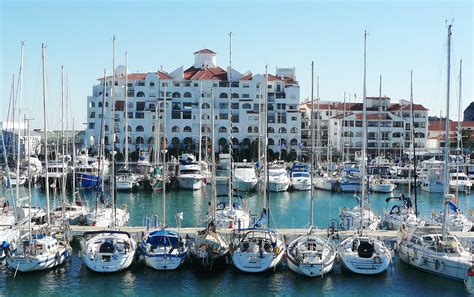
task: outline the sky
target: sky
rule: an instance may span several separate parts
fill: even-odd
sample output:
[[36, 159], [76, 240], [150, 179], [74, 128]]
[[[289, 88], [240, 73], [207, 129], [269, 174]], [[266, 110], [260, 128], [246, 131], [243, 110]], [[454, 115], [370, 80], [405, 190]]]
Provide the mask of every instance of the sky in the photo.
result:
[[43, 127], [41, 44], [46, 43], [48, 125], [52, 129], [60, 128], [60, 69], [63, 64], [68, 80], [71, 105], [69, 124], [74, 120], [76, 129], [85, 129], [87, 98], [105, 68], [110, 74], [112, 67], [112, 35], [116, 36], [116, 65], [124, 63], [124, 53], [128, 52], [129, 71], [150, 72], [162, 68], [169, 73], [180, 66], [189, 67], [193, 62], [193, 52], [206, 47], [218, 53], [217, 62], [223, 68], [228, 66], [229, 50], [228, 32], [232, 32], [232, 66], [239, 72], [264, 73], [266, 64], [273, 74], [276, 67], [296, 67], [296, 77], [300, 84], [302, 101], [310, 96], [311, 80], [311, 61], [315, 61], [315, 75], [319, 77], [320, 100], [343, 100], [345, 93], [357, 94], [357, 102], [362, 99], [363, 71], [363, 32], [368, 31], [367, 52], [367, 96], [379, 96], [379, 76], [382, 75], [382, 94], [391, 97], [393, 103], [410, 97], [410, 70], [413, 70], [414, 101], [430, 109], [430, 115], [445, 114], [447, 65], [446, 57], [447, 23], [452, 23], [451, 84], [450, 118], [457, 119], [459, 91], [459, 60], [463, 59], [462, 78], [462, 110], [474, 99], [472, 93], [473, 39], [473, 0], [457, 1], [266, 1], [260, 0], [246, 1], [112, 1], [0, 0], [1, 83], [0, 88], [2, 121], [6, 120], [13, 74], [17, 78], [20, 62], [20, 42], [25, 41], [23, 91], [21, 107], [28, 118], [34, 118], [33, 128]]

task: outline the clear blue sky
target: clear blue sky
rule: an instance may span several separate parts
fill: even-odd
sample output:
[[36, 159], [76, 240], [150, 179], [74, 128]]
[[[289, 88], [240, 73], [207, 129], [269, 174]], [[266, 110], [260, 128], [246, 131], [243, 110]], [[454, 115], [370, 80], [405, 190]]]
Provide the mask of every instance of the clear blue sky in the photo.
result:
[[53, 128], [59, 127], [59, 71], [62, 64], [70, 78], [71, 108], [77, 124], [84, 122], [86, 117], [86, 99], [105, 67], [110, 73], [112, 64], [111, 35], [117, 35], [116, 65], [124, 62], [124, 52], [128, 50], [130, 71], [155, 71], [162, 65], [167, 72], [183, 65], [188, 68], [193, 62], [192, 52], [207, 46], [218, 53], [218, 63], [224, 68], [228, 63], [228, 32], [233, 31], [233, 67], [242, 72], [250, 70], [254, 73], [263, 73], [266, 63], [273, 73], [276, 67], [296, 67], [296, 74], [301, 86], [301, 99], [310, 95], [310, 63], [315, 60], [316, 75], [320, 76], [320, 96], [322, 100], [342, 99], [345, 91], [362, 95], [363, 31], [368, 31], [368, 95], [378, 96], [378, 76], [383, 75], [383, 93], [395, 100], [409, 97], [409, 70], [414, 69], [414, 102], [421, 103], [430, 109], [430, 113], [436, 115], [445, 110], [446, 61], [445, 57], [446, 31], [445, 20], [453, 20], [453, 87], [450, 116], [457, 117], [457, 78], [459, 59], [463, 58], [463, 109], [472, 101], [473, 31], [473, 5], [471, 0], [459, 1], [256, 1], [165, 1], [37, 1], [1, 0], [1, 82], [0, 87], [2, 120], [6, 119], [12, 73], [18, 73], [20, 41], [26, 41], [25, 54], [24, 98], [22, 105], [29, 117], [35, 117], [35, 127], [42, 127], [41, 78], [41, 42], [47, 43], [47, 58], [49, 93], [49, 120]]

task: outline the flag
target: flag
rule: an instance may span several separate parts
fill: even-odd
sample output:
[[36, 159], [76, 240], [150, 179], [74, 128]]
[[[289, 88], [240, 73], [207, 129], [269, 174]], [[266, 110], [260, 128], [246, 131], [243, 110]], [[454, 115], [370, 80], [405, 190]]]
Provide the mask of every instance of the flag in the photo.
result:
[[451, 201], [450, 202], [449, 200], [448, 205], [451, 209], [452, 210], [455, 212], [457, 212], [458, 209], [455, 204]]

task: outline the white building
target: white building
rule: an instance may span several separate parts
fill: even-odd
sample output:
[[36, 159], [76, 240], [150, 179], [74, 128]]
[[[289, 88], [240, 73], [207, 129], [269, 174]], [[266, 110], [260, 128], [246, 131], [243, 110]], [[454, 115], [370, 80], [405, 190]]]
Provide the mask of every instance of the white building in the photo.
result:
[[[387, 97], [367, 97], [367, 148], [370, 155], [375, 156], [379, 153], [394, 156], [399, 156], [404, 147], [408, 151], [411, 146], [410, 130], [411, 124], [411, 106], [408, 101], [402, 100], [398, 103], [390, 103], [391, 99]], [[362, 122], [363, 112], [363, 103], [324, 102], [320, 102], [319, 109], [322, 151], [328, 146], [340, 153], [343, 148], [349, 153], [353, 153], [362, 149], [362, 137], [363, 127]], [[419, 150], [425, 150], [428, 131], [428, 109], [419, 104], [413, 104], [414, 138], [415, 147]], [[310, 144], [310, 135], [309, 114], [311, 110], [311, 103], [305, 103], [299, 107], [302, 114], [303, 142], [306, 147]], [[316, 119], [316, 105], [314, 109]]]
[[[210, 117], [211, 89], [214, 95], [216, 148], [218, 152], [226, 150], [232, 128], [233, 148], [243, 157], [257, 158], [257, 141], [259, 134], [259, 120], [261, 116], [259, 105], [267, 88], [268, 92], [268, 113], [269, 149], [278, 154], [282, 150], [283, 156], [290, 152], [295, 155], [299, 154], [300, 132], [301, 123], [298, 109], [300, 90], [293, 68], [276, 68], [276, 75], [268, 75], [267, 86], [265, 76], [260, 74], [254, 75], [250, 72], [241, 73], [234, 69], [227, 71], [217, 65], [216, 53], [208, 49], [203, 49], [194, 53], [194, 64], [186, 69], [182, 66], [169, 73], [163, 71], [128, 74], [128, 124], [130, 151], [138, 149], [149, 150], [154, 142], [155, 112], [158, 100], [163, 113], [163, 103], [166, 87], [167, 107], [167, 121], [166, 134], [169, 147], [174, 155], [184, 151], [197, 153], [200, 125], [204, 152], [206, 140], [210, 145]], [[104, 81], [101, 77], [98, 85], [93, 86], [93, 94], [88, 97], [88, 125], [84, 139], [86, 145], [93, 143], [97, 145], [100, 137]], [[116, 69], [115, 94], [115, 116], [116, 148], [123, 153], [125, 140], [125, 67], [119, 65]], [[105, 123], [105, 141], [108, 151], [112, 148], [110, 142], [111, 136], [112, 78], [110, 75], [106, 80]]]
[[14, 123], [10, 122], [0, 122], [0, 126], [2, 130], [3, 142], [0, 138], [0, 159], [3, 159], [3, 150], [5, 149], [8, 158], [13, 158], [12, 155], [17, 154], [18, 138], [18, 128], [20, 131], [20, 150], [22, 157], [27, 155], [29, 150], [32, 155], [35, 155], [39, 153], [41, 148], [41, 135], [35, 131], [30, 130], [30, 138], [28, 138], [28, 133], [27, 126], [25, 122], [18, 122]]

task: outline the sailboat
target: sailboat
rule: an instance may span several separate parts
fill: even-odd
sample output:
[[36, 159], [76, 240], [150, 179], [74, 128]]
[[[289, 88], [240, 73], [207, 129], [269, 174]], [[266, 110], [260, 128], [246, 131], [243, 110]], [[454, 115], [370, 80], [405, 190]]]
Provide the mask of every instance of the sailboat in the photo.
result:
[[[386, 271], [392, 259], [392, 253], [381, 240], [363, 234], [364, 227], [367, 227], [366, 223], [373, 224], [374, 219], [368, 216], [368, 221], [365, 220], [367, 211], [371, 210], [364, 207], [364, 201], [367, 188], [364, 183], [362, 187], [359, 212], [360, 223], [358, 232], [354, 235], [347, 238], [342, 241], [337, 248], [338, 254], [344, 267], [352, 272], [360, 274], [377, 274]], [[366, 110], [366, 47], [367, 33], [365, 31], [364, 36], [364, 71], [363, 94], [363, 137], [361, 170], [362, 176], [362, 181], [365, 181], [366, 171], [366, 133], [367, 131]]]
[[[464, 282], [468, 291], [472, 293], [474, 290], [474, 268], [472, 260], [472, 254], [464, 248], [458, 238], [449, 232], [450, 227], [448, 224], [448, 209], [455, 195], [449, 194], [449, 187], [445, 186], [444, 209], [442, 227], [437, 226], [423, 227], [416, 228], [410, 232], [405, 229], [400, 230], [397, 242], [399, 256], [401, 260], [411, 266], [426, 272]], [[447, 84], [446, 127], [445, 135], [449, 135], [450, 67], [451, 43], [451, 32], [452, 24], [448, 25], [447, 48]], [[445, 169], [444, 167], [445, 178], [444, 182], [446, 186], [448, 179], [449, 149], [449, 137], [446, 137], [446, 142], [444, 150]]]
[[[265, 112], [264, 128], [263, 159], [264, 163], [263, 172], [263, 185], [264, 189], [263, 200], [263, 208], [259, 219], [255, 223], [253, 227], [242, 231], [241, 237], [232, 253], [232, 260], [235, 267], [240, 270], [245, 272], [256, 273], [274, 269], [281, 261], [285, 252], [285, 243], [276, 231], [270, 228], [270, 210], [268, 197], [269, 187], [268, 183], [269, 173], [267, 154], [268, 144], [268, 138], [266, 134], [268, 122], [267, 117], [267, 100], [265, 100], [264, 106]], [[268, 93], [267, 86], [268, 82], [266, 82], [265, 98], [267, 99]], [[268, 74], [266, 70], [266, 79], [268, 79]]]
[[[43, 270], [53, 268], [63, 264], [70, 258], [71, 249], [68, 244], [66, 236], [61, 229], [52, 231], [51, 226], [49, 192], [49, 187], [45, 187], [46, 195], [46, 206], [47, 224], [44, 232], [37, 233], [33, 234], [31, 227], [31, 210], [29, 213], [30, 219], [28, 236], [23, 240], [19, 244], [15, 250], [7, 252], [7, 263], [9, 268], [16, 271], [25, 272]], [[42, 50], [43, 86], [44, 130], [47, 131], [46, 102], [46, 69], [45, 65], [46, 57], [45, 51], [46, 47], [43, 43]], [[46, 144], [45, 149], [45, 179], [48, 180], [48, 147]], [[45, 133], [45, 143], [48, 143], [48, 133]], [[31, 207], [31, 191], [29, 191], [29, 204]]]
[[[114, 168], [115, 164], [115, 155], [112, 153], [111, 189], [112, 207], [103, 209], [103, 213], [98, 213], [96, 208], [96, 216], [103, 214], [106, 219], [110, 213], [111, 222], [110, 226], [111, 230], [106, 230], [85, 232], [81, 242], [81, 249], [82, 261], [85, 266], [90, 269], [97, 272], [114, 272], [124, 270], [130, 266], [134, 258], [137, 245], [129, 233], [124, 231], [113, 230], [119, 223], [124, 223], [123, 221], [128, 219], [128, 212], [116, 208], [115, 176]], [[114, 69], [112, 79], [112, 114], [114, 114], [115, 100], [115, 35], [113, 38], [113, 67]], [[112, 131], [114, 131], [114, 120], [112, 117]], [[115, 139], [115, 135], [113, 132], [112, 139]]]
[[[311, 187], [310, 222], [309, 232], [305, 235], [300, 236], [295, 239], [288, 245], [287, 252], [287, 259], [288, 267], [293, 271], [299, 274], [311, 277], [321, 276], [328, 273], [333, 269], [336, 253], [331, 244], [325, 239], [319, 236], [311, 234], [314, 219], [313, 202], [314, 189]], [[311, 168], [314, 168], [314, 129], [311, 129], [312, 133], [311, 138]], [[313, 83], [314, 71], [314, 62], [312, 62], [312, 81]], [[311, 94], [313, 102], [314, 100], [313, 93]], [[311, 116], [311, 122], [315, 119]], [[312, 184], [311, 179], [309, 184]]]
[[[162, 224], [161, 228], [156, 228], [148, 232], [144, 237], [140, 245], [140, 251], [143, 256], [146, 265], [157, 270], [174, 270], [180, 267], [186, 259], [188, 254], [188, 247], [187, 240], [181, 236], [178, 232], [167, 230], [166, 217], [166, 187], [162, 187], [162, 195], [163, 211]], [[166, 131], [166, 96], [163, 103], [164, 107], [164, 127], [163, 131]], [[163, 164], [166, 164], [166, 148], [164, 147], [162, 151], [163, 153]], [[166, 166], [163, 166], [163, 176], [166, 176]], [[183, 219], [177, 216], [178, 221]], [[157, 107], [158, 109], [160, 105], [158, 101]], [[157, 122], [160, 120], [157, 117]]]

